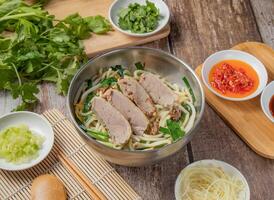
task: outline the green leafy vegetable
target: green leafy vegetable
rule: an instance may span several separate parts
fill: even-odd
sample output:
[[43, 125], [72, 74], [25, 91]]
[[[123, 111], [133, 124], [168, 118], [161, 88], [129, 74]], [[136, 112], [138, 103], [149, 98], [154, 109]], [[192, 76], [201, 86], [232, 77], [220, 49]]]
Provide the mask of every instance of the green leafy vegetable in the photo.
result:
[[109, 135], [106, 133], [102, 132], [92, 131], [88, 129], [87, 132], [90, 136], [96, 139], [101, 141], [108, 142], [109, 138]]
[[135, 63], [135, 65], [136, 69], [140, 70], [144, 70], [145, 66], [145, 63], [142, 64], [141, 62], [139, 62]]
[[95, 95], [93, 93], [89, 93], [91, 94], [88, 94], [87, 98], [85, 99], [83, 109], [83, 113], [85, 113], [89, 111], [90, 111], [91, 105], [91, 101], [92, 99]]
[[113, 77], [109, 77], [111, 78], [107, 78], [101, 81], [100, 83], [102, 87], [107, 87], [111, 85], [116, 82], [117, 82], [117, 79]]
[[128, 6], [128, 8], [121, 9], [119, 15], [119, 26], [124, 30], [130, 30], [131, 32], [138, 33], [146, 33], [154, 31], [157, 28], [160, 17], [159, 9], [155, 6], [155, 4], [149, 1], [146, 1], [146, 5], [141, 5], [137, 3], [133, 3]]
[[112, 30], [112, 28], [110, 22], [105, 18], [99, 15], [95, 16], [86, 17], [85, 20], [90, 30], [91, 31], [97, 34], [104, 34], [111, 30]]
[[181, 128], [180, 123], [169, 119], [167, 121], [167, 127], [169, 130], [171, 136], [174, 141], [176, 141], [180, 138], [182, 138], [185, 134], [185, 133]]
[[90, 78], [87, 82], [87, 89], [90, 89], [93, 85], [93, 83], [91, 79]]
[[51, 0], [37, 0], [34, 2], [43, 6], [44, 6]]
[[124, 77], [124, 73], [125, 69], [120, 65], [114, 65], [116, 66], [112, 66], [111, 69], [118, 72], [118, 74], [122, 77]]
[[34, 159], [39, 155], [39, 151], [41, 148], [44, 141], [43, 137], [32, 133], [26, 125], [20, 125], [18, 126], [10, 127], [0, 132], [0, 158], [2, 158], [10, 162], [17, 164], [28, 162], [33, 159]]
[[160, 127], [159, 130], [160, 132], [166, 135], [166, 134], [171, 135], [170, 130], [169, 129], [164, 127]]
[[191, 107], [187, 104], [182, 104], [182, 105], [190, 114], [191, 115], [192, 115], [192, 111]]
[[84, 50], [81, 40], [89, 38], [92, 32], [100, 34], [108, 32], [112, 29], [108, 21], [102, 16], [98, 16], [82, 18], [79, 14], [73, 14], [62, 20], [57, 20], [46, 11], [41, 8], [41, 4], [45, 3], [45, 0], [35, 1], [40, 4], [30, 5], [21, 0], [0, 0], [0, 72], [1, 76], [0, 81], [0, 90], [6, 90], [10, 91], [13, 97], [22, 99], [22, 104], [17, 107], [17, 110], [21, 110], [26, 109], [38, 100], [36, 95], [39, 91], [36, 85], [44, 81], [48, 81], [56, 84], [57, 92], [61, 94], [66, 95], [71, 80], [81, 64], [87, 60], [87, 56]]
[[187, 87], [192, 98], [193, 104], [196, 100], [196, 99], [193, 91], [189, 83], [189, 82], [186, 77], [184, 77], [182, 78], [184, 82]]
[[[91, 106], [91, 101], [94, 96], [95, 96], [93, 92], [92, 92], [88, 94], [84, 102], [84, 104], [82, 112], [85, 113], [89, 111]], [[88, 87], [86, 88], [89, 89], [93, 86], [92, 80], [89, 79], [87, 83]]]

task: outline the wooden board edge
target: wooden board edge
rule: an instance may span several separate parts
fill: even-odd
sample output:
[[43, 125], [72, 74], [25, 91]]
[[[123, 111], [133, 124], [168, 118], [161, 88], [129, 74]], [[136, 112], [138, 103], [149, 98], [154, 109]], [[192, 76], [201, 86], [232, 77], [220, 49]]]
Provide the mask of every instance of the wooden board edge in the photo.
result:
[[[232, 125], [225, 117], [222, 113], [217, 110], [210, 101], [207, 100], [207, 96], [205, 94], [205, 97], [206, 101], [211, 108], [215, 111], [230, 128], [246, 143], [254, 152], [261, 156], [265, 158], [272, 159], [274, 159], [274, 150], [271, 154], [267, 154], [262, 150], [257, 149], [254, 145], [253, 145], [236, 130]], [[246, 42], [240, 43], [232, 47], [231, 49], [240, 49], [239, 47], [243, 45], [256, 44], [272, 50], [272, 48], [265, 44], [260, 42], [253, 41], [250, 41]], [[200, 80], [203, 87], [205, 87], [205, 86], [201, 78], [201, 73], [202, 63], [195, 68], [195, 72]]]
[[236, 45], [231, 48], [232, 49], [239, 49], [240, 46], [245, 45], [254, 45], [255, 44], [256, 45], [263, 46], [263, 48], [266, 48], [272, 51], [274, 51], [270, 46], [264, 43], [255, 41], [246, 41], [248, 42], [243, 42]]
[[151, 42], [162, 39], [166, 37], [170, 34], [170, 31], [171, 29], [169, 24], [168, 26], [163, 29], [163, 30], [158, 33], [157, 33], [154, 35], [142, 38], [142, 39], [134, 41], [130, 44], [120, 45], [115, 46], [117, 47], [106, 49], [108, 50], [104, 50], [96, 51], [91, 53], [87, 53], [88, 57], [93, 57], [99, 54], [100, 54], [111, 51], [116, 49], [129, 47], [134, 46], [145, 44]]

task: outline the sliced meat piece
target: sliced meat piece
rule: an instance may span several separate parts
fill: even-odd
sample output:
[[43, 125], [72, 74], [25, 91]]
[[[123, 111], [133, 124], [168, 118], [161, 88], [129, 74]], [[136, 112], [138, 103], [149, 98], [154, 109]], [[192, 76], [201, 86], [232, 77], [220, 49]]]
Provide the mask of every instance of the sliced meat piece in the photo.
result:
[[170, 106], [177, 100], [178, 96], [167, 86], [155, 75], [151, 73], [147, 72], [146, 72], [142, 74], [139, 81], [142, 86], [151, 97], [154, 102], [159, 104], [163, 106]]
[[92, 109], [103, 122], [106, 126], [112, 139], [115, 144], [125, 144], [129, 139], [131, 137], [132, 131], [131, 127], [129, 123], [122, 114], [109, 103], [104, 99], [100, 97], [94, 97], [92, 101]]
[[111, 104], [127, 119], [131, 126], [133, 131], [136, 135], [142, 135], [147, 128], [149, 123], [149, 121], [142, 111], [131, 101], [124, 95], [120, 92], [118, 90], [110, 89], [109, 88], [104, 95]]
[[120, 79], [118, 82], [120, 88], [123, 94], [125, 95], [137, 105], [145, 114], [146, 115], [150, 117], [154, 115], [155, 112], [156, 114], [156, 109], [150, 97], [144, 89], [134, 78], [130, 77], [125, 77], [127, 78]]

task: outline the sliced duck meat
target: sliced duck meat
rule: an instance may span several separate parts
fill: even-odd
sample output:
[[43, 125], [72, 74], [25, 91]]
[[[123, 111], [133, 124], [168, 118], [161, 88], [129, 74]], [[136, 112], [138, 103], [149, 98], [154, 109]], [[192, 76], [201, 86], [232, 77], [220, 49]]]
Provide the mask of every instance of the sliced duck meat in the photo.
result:
[[139, 81], [141, 85], [151, 97], [154, 102], [159, 104], [163, 106], [171, 106], [177, 99], [178, 98], [176, 94], [166, 85], [155, 75], [151, 73], [147, 72], [146, 72], [142, 74]]
[[119, 80], [118, 83], [122, 93], [135, 103], [145, 114], [146, 115], [150, 117], [154, 115], [155, 112], [156, 114], [156, 110], [151, 98], [141, 85], [135, 79], [131, 77], [126, 77], [124, 78]]
[[101, 121], [105, 124], [113, 141], [113, 143], [118, 144], [125, 144], [129, 139], [131, 137], [132, 131], [131, 127], [129, 123], [126, 119], [120, 112], [104, 99], [100, 97], [94, 97], [92, 101], [92, 109], [96, 114]]
[[106, 91], [104, 95], [109, 102], [127, 119], [131, 126], [133, 131], [136, 135], [142, 135], [147, 128], [149, 124], [149, 121], [145, 115], [137, 106], [118, 90], [110, 89]]

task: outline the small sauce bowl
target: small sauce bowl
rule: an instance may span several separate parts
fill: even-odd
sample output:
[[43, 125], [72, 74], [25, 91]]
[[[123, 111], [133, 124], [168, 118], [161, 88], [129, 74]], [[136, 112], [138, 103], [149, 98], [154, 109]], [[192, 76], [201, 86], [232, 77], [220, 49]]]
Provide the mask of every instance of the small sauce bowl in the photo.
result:
[[109, 19], [114, 28], [123, 33], [130, 36], [139, 37], [145, 37], [153, 35], [159, 32], [160, 31], [168, 24], [170, 16], [170, 12], [168, 7], [164, 1], [160, 0], [148, 0], [153, 3], [154, 3], [157, 8], [159, 9], [161, 18], [160, 19], [157, 27], [154, 31], [146, 33], [134, 33], [129, 30], [125, 30], [121, 29], [118, 23], [119, 19], [119, 13], [121, 9], [126, 8], [132, 3], [138, 3], [142, 5], [146, 5], [146, 0], [115, 0], [111, 5], [109, 9]]
[[[207, 88], [216, 95], [224, 99], [234, 101], [243, 101], [251, 99], [255, 97], [260, 94], [265, 87], [267, 83], [268, 77], [267, 72], [262, 62], [252, 55], [242, 51], [236, 50], [224, 50], [215, 53], [208, 57], [203, 64], [202, 69], [201, 76], [202, 74], [202, 79]], [[209, 79], [209, 74], [214, 65], [225, 60], [238, 60], [244, 62], [248, 64], [254, 69], [258, 76], [259, 80], [259, 84], [256, 90], [252, 93], [247, 96], [243, 97], [229, 97], [222, 94], [216, 91], [211, 85]]]
[[36, 134], [43, 136], [45, 140], [44, 141], [42, 147], [39, 151], [39, 153], [38, 157], [32, 160], [31, 160], [27, 163], [13, 164], [15, 163], [8, 162], [3, 159], [0, 159], [0, 169], [8, 170], [13, 171], [22, 170], [30, 168], [36, 165], [46, 158], [47, 156], [50, 152], [53, 146], [54, 142], [54, 133], [51, 124], [42, 116], [38, 114], [31, 112], [25, 111], [21, 111], [19, 112], [13, 112], [0, 117], [0, 131], [12, 126], [16, 126], [22, 124], [24, 124], [28, 126], [30, 130]]
[[274, 122], [274, 118], [271, 113], [269, 106], [270, 101], [272, 97], [274, 94], [274, 81], [273, 81], [269, 83], [265, 88], [262, 93], [260, 100], [262, 109], [264, 113], [269, 119], [273, 124]]

